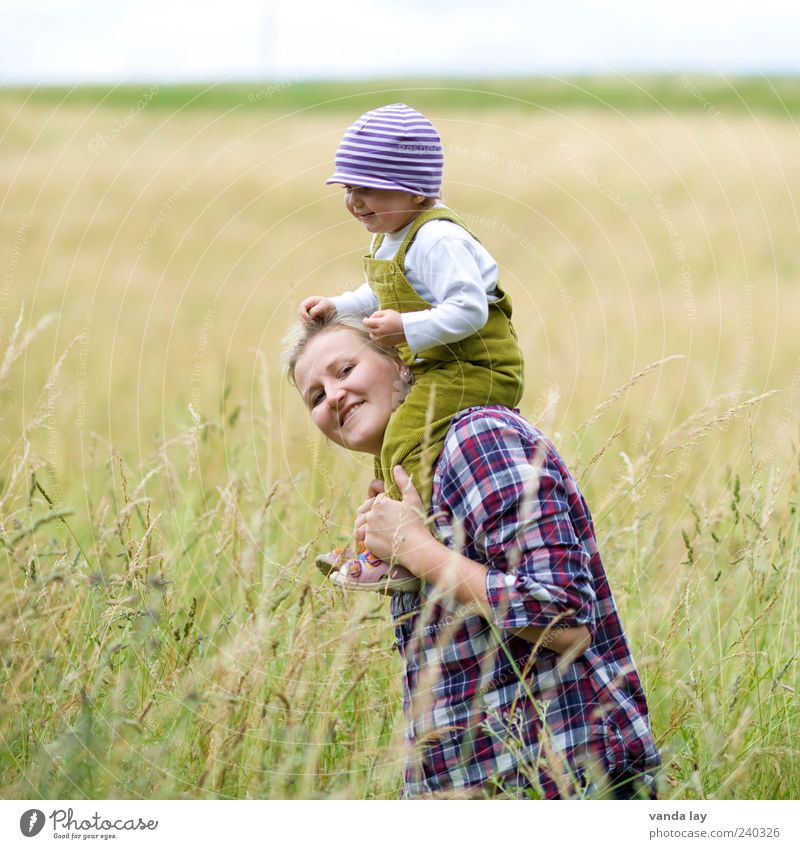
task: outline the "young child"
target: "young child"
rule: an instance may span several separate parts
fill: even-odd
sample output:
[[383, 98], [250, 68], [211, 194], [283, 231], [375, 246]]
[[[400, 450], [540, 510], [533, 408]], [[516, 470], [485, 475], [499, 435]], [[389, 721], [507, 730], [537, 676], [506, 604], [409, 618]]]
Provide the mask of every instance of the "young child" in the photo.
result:
[[[374, 342], [384, 347], [394, 346], [414, 378], [409, 393], [389, 421], [376, 471], [391, 498], [401, 499], [391, 471], [399, 464], [409, 473], [424, 503], [429, 502], [433, 466], [440, 453], [453, 415], [468, 407], [495, 404], [517, 407], [523, 388], [523, 360], [511, 322], [511, 301], [499, 286], [496, 262], [454, 212], [440, 203], [443, 152], [439, 135], [427, 117], [399, 102], [365, 113], [346, 131], [335, 156], [335, 172], [326, 183], [345, 185], [345, 207], [373, 235], [369, 254], [363, 258], [366, 282], [357, 290], [333, 297], [311, 296], [301, 303], [299, 313], [305, 322], [333, 314], [361, 316]], [[356, 589], [409, 589], [408, 573], [398, 567], [389, 568], [364, 550], [359, 555], [338, 551], [317, 560], [323, 570], [339, 568], [337, 583]]]

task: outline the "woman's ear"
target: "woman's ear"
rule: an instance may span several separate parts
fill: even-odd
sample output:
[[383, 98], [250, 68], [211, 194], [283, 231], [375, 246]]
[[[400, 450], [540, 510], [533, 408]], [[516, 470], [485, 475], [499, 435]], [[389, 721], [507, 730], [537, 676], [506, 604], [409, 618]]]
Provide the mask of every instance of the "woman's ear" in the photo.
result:
[[393, 381], [392, 406], [393, 410], [403, 402], [411, 389], [413, 381], [413, 376], [409, 367], [403, 364], [399, 367], [398, 378]]

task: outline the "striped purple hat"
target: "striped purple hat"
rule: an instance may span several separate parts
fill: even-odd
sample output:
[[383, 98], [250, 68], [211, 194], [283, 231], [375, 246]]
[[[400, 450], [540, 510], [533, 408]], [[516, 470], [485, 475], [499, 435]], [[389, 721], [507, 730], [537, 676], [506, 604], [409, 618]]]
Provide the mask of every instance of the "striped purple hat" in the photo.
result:
[[440, 137], [429, 120], [420, 113], [401, 103], [395, 103], [368, 112], [360, 117], [346, 132], [337, 150], [335, 158], [335, 172], [325, 184], [340, 184], [408, 192], [429, 197], [439, 197], [444, 160]]

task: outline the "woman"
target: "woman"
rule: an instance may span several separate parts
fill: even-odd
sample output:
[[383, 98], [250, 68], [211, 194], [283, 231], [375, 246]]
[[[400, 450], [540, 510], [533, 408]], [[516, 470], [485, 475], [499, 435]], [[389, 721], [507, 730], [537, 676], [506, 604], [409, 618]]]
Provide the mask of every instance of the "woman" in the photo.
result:
[[[419, 591], [395, 592], [391, 602], [398, 647], [404, 659], [404, 709], [408, 749], [404, 777], [404, 796], [473, 791], [559, 798], [603, 794], [616, 798], [653, 797], [659, 757], [650, 733], [646, 701], [600, 560], [588, 506], [555, 448], [514, 410], [496, 406], [471, 408], [455, 416], [435, 468], [429, 518], [410, 480], [398, 466], [394, 478], [404, 495], [402, 502], [386, 498], [375, 481], [356, 519], [356, 534], [378, 558], [400, 564], [422, 582]], [[408, 372], [395, 356], [371, 342], [363, 329], [338, 318], [305, 326], [287, 355], [288, 372], [322, 434], [345, 448], [379, 456], [389, 417], [402, 400]]]

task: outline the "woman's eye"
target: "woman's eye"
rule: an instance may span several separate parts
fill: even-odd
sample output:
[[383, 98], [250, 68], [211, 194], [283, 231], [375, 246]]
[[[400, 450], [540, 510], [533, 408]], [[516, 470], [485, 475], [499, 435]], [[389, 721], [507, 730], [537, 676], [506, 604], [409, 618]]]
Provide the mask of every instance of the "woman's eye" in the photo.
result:
[[351, 372], [353, 368], [353, 364], [344, 365], [340, 372], [340, 377], [344, 377], [345, 376]]
[[324, 398], [324, 392], [320, 391], [311, 397], [311, 406], [316, 407]]

